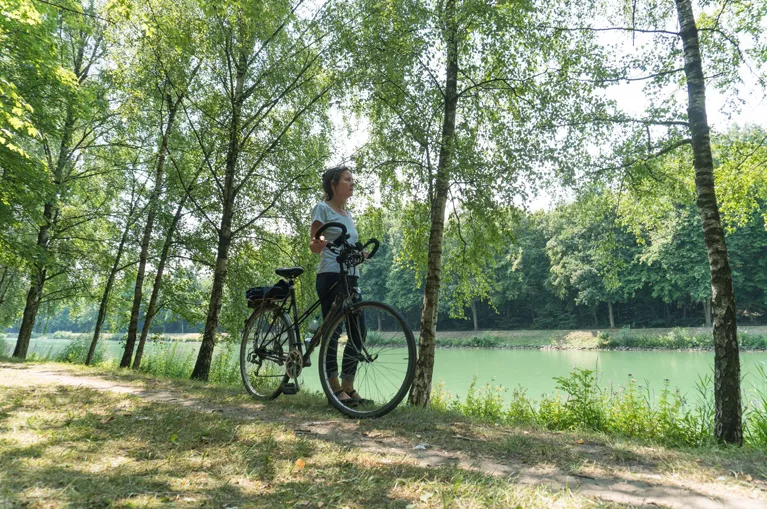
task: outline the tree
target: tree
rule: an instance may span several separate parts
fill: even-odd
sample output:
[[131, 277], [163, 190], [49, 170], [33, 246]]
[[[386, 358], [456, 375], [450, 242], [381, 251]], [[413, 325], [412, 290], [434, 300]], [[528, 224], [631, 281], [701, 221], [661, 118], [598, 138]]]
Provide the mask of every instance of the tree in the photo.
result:
[[551, 264], [551, 284], [564, 297], [571, 289], [575, 291], [575, 303], [589, 307], [594, 318], [594, 326], [599, 327], [597, 308], [600, 303], [606, 303], [608, 308], [609, 326], [615, 329], [615, 322], [613, 305], [631, 298], [644, 281], [637, 271], [639, 249], [635, 238], [621, 227], [617, 213], [617, 199], [608, 192], [601, 192], [582, 196], [572, 205], [560, 207], [550, 215], [549, 238], [546, 248]]
[[[209, 374], [233, 243], [247, 234], [258, 221], [266, 221], [277, 205], [289, 207], [288, 194], [296, 192], [303, 182], [314, 181], [311, 169], [321, 164], [325, 157], [324, 131], [313, 130], [315, 119], [322, 118], [324, 101], [333, 83], [323, 66], [323, 49], [327, 42], [317, 22], [297, 15], [300, 2], [291, 7], [287, 2], [277, 0], [268, 2], [228, 2], [212, 5], [204, 2], [201, 8], [208, 21], [200, 79], [207, 89], [208, 95], [195, 101], [193, 110], [187, 111], [187, 123], [194, 133], [204, 158], [207, 186], [195, 185], [196, 192], [190, 201], [200, 219], [215, 237], [216, 256], [204, 336], [191, 378], [206, 380]], [[320, 20], [324, 10], [314, 13]]]
[[[537, 159], [559, 143], [553, 129], [531, 131], [532, 125], [576, 113], [592, 103], [583, 99], [593, 85], [561, 89], [560, 72], [546, 69], [559, 66], [580, 73], [600, 58], [588, 35], [537, 28], [545, 18], [561, 16], [571, 5], [558, 12], [538, 11], [528, 2], [453, 0], [443, 2], [395, 1], [370, 1], [356, 3], [361, 10], [360, 21], [345, 37], [354, 66], [355, 108], [371, 120], [371, 141], [359, 156], [360, 165], [377, 170], [388, 196], [408, 202], [406, 222], [417, 227], [406, 231], [404, 252], [413, 256], [417, 285], [421, 274], [426, 275], [416, 376], [409, 400], [411, 404], [427, 405], [430, 393], [440, 289], [444, 282], [443, 249], [446, 213], [471, 214], [488, 229], [498, 225], [493, 219], [501, 214], [521, 192], [513, 183], [522, 175], [537, 175], [541, 166]], [[584, 145], [577, 142], [590, 133], [582, 129], [568, 131], [573, 151]], [[478, 258], [474, 274], [482, 272], [483, 259]], [[591, 61], [580, 57], [592, 49]], [[554, 98], [562, 101], [554, 108]]]
[[[40, 133], [40, 144], [37, 150], [45, 154], [43, 160], [51, 182], [44, 189], [41, 219], [37, 228], [32, 257], [31, 279], [18, 340], [13, 355], [25, 359], [46, 282], [56, 277], [68, 275], [68, 271], [62, 267], [48, 272], [56, 258], [52, 251], [52, 243], [68, 231], [82, 225], [89, 217], [90, 211], [68, 217], [61, 216], [67, 209], [60, 200], [69, 200], [81, 196], [87, 203], [92, 197], [79, 195], [74, 190], [88, 175], [87, 170], [81, 170], [74, 164], [80, 154], [90, 146], [97, 137], [96, 131], [103, 127], [110, 114], [103, 112], [103, 91], [96, 82], [90, 85], [88, 80], [96, 69], [95, 65], [104, 55], [102, 30], [92, 17], [75, 14], [67, 11], [58, 11], [57, 16], [56, 46], [61, 67], [61, 83], [47, 83], [36, 100], [45, 101], [45, 108], [34, 108], [36, 117], [32, 119]], [[90, 15], [96, 12], [92, 2], [84, 11]], [[59, 105], [51, 104], [54, 97], [62, 99]]]

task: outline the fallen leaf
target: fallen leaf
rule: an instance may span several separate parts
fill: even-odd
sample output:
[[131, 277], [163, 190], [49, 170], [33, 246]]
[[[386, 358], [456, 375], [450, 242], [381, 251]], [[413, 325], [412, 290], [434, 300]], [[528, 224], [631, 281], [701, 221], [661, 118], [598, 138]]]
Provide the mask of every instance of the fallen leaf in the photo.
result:
[[299, 458], [300, 459], [297, 459], [295, 463], [295, 467], [296, 471], [300, 471], [305, 467], [306, 463], [303, 459]]
[[582, 445], [585, 443], [583, 439], [578, 439], [576, 442], [577, 444]]
[[109, 422], [110, 422], [115, 419], [114, 415], [112, 415], [107, 418], [100, 421], [102, 423], [100, 424], [105, 424]]

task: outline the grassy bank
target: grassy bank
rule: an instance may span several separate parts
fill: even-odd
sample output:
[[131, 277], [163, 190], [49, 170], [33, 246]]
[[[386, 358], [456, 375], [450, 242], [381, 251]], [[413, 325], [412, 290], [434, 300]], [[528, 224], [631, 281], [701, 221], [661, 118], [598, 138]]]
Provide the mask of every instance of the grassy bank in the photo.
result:
[[[446, 393], [440, 385], [433, 391], [432, 408], [497, 424], [531, 426], [550, 431], [588, 430], [614, 436], [626, 437], [671, 447], [708, 447], [713, 445], [713, 384], [710, 376], [698, 380], [696, 393], [688, 400], [666, 382], [657, 396], [630, 377], [620, 386], [599, 387], [594, 371], [575, 369], [567, 377], [555, 378], [557, 392], [534, 400], [527, 397], [526, 389], [519, 388], [512, 391], [499, 385], [471, 386], [464, 399]], [[188, 378], [194, 365], [196, 352], [181, 353], [178, 342], [160, 344], [146, 354], [139, 373], [155, 377], [183, 380]], [[743, 415], [746, 444], [767, 449], [767, 392], [757, 392]], [[217, 349], [211, 365], [210, 381], [221, 386], [240, 388], [241, 382], [237, 360], [238, 350], [236, 345], [223, 343]], [[53, 359], [37, 359], [80, 364], [84, 364], [89, 344], [84, 340], [75, 340]], [[117, 359], [105, 360], [102, 347], [96, 352], [96, 364], [108, 369], [117, 370]], [[753, 385], [767, 387], [767, 369], [758, 365], [756, 375], [762, 382]]]
[[[438, 332], [436, 343], [438, 347], [447, 348], [472, 347], [477, 348], [525, 348], [538, 349], [543, 348], [566, 349], [659, 349], [675, 350], [684, 349], [713, 349], [713, 338], [711, 329], [700, 328], [642, 329], [625, 329], [589, 330], [493, 331]], [[742, 350], [767, 350], [767, 327], [739, 328], [739, 342]]]
[[[672, 448], [583, 429], [552, 433], [534, 424], [502, 424], [490, 422], [487, 415], [468, 415], [456, 408], [426, 410], [403, 407], [381, 420], [359, 422], [342, 418], [317, 394], [306, 393], [255, 404], [236, 386], [164, 379], [112, 369], [75, 367], [77, 377], [97, 375], [134, 387], [143, 397], [154, 391], [186, 399], [184, 406], [153, 402], [141, 397], [69, 386], [0, 387], [0, 505], [39, 507], [87, 506], [144, 507], [489, 507], [629, 507], [595, 500], [574, 487], [577, 479], [613, 478], [623, 487], [635, 482], [690, 486], [766, 499], [767, 453], [759, 448]], [[494, 476], [480, 468], [466, 470], [457, 465], [459, 457], [511, 467], [516, 475]], [[420, 448], [450, 453], [447, 461], [429, 466], [401, 452]], [[568, 475], [572, 488], [548, 489], [546, 480], [559, 472]], [[474, 403], [464, 402], [469, 408], [487, 407], [490, 401], [475, 394]], [[336, 431], [321, 436], [315, 429], [324, 425]], [[523, 484], [522, 477], [537, 475]], [[400, 453], [385, 449], [395, 445]]]

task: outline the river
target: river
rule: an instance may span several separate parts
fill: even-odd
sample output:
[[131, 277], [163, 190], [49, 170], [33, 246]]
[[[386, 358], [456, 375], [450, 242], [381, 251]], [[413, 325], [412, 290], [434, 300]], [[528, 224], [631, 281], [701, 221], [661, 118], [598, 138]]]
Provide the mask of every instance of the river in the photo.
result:
[[[444, 390], [454, 395], [464, 397], [475, 377], [479, 387], [491, 383], [511, 389], [518, 387], [526, 388], [528, 397], [538, 399], [541, 395], [554, 393], [556, 384], [554, 377], [566, 377], [575, 367], [594, 370], [599, 374], [599, 385], [603, 388], [615, 387], [625, 384], [631, 375], [643, 388], [647, 383], [654, 394], [661, 390], [667, 378], [671, 387], [677, 388], [690, 399], [698, 399], [695, 387], [699, 378], [713, 374], [713, 352], [667, 351], [604, 351], [582, 350], [517, 350], [495, 349], [437, 349], [434, 378], [435, 383], [444, 382]], [[767, 395], [767, 380], [758, 376], [757, 366], [767, 367], [767, 352], [741, 352], [744, 397], [747, 401], [755, 397], [757, 391]], [[31, 341], [30, 351], [43, 355], [54, 355], [63, 349], [70, 340], [36, 338]], [[315, 367], [311, 367], [304, 371], [304, 382], [307, 388], [320, 389]], [[106, 341], [106, 357], [118, 358], [121, 353], [120, 342]], [[199, 342], [180, 343], [179, 351], [186, 355], [199, 349]], [[150, 355], [155, 345], [148, 343], [146, 355]]]

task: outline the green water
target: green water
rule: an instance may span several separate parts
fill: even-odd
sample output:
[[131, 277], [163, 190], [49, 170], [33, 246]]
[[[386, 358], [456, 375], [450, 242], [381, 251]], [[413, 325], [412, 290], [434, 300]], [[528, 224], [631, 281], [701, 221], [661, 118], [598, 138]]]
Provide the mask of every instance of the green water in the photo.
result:
[[[713, 374], [713, 352], [648, 351], [567, 351], [476, 349], [439, 349], [436, 353], [434, 380], [435, 384], [443, 381], [446, 392], [463, 397], [475, 377], [479, 386], [490, 383], [510, 388], [525, 387], [530, 398], [536, 399], [542, 394], [555, 392], [555, 377], [566, 376], [575, 367], [596, 370], [599, 374], [599, 385], [604, 388], [625, 384], [631, 375], [639, 384], [657, 392], [663, 388], [664, 379], [691, 399], [697, 399], [695, 385], [699, 378]], [[757, 376], [757, 365], [767, 368], [767, 352], [742, 352], [741, 357], [741, 370], [743, 377], [743, 393], [746, 401], [755, 397], [756, 390], [767, 393], [767, 381]], [[30, 350], [42, 355], [56, 355], [70, 340], [32, 339]], [[303, 372], [305, 388], [320, 390], [315, 359], [315, 364]], [[109, 340], [106, 344], [108, 358], [120, 358], [121, 344]], [[199, 343], [179, 343], [178, 351], [185, 355], [199, 350]], [[156, 345], [148, 343], [145, 356], [150, 356]]]

